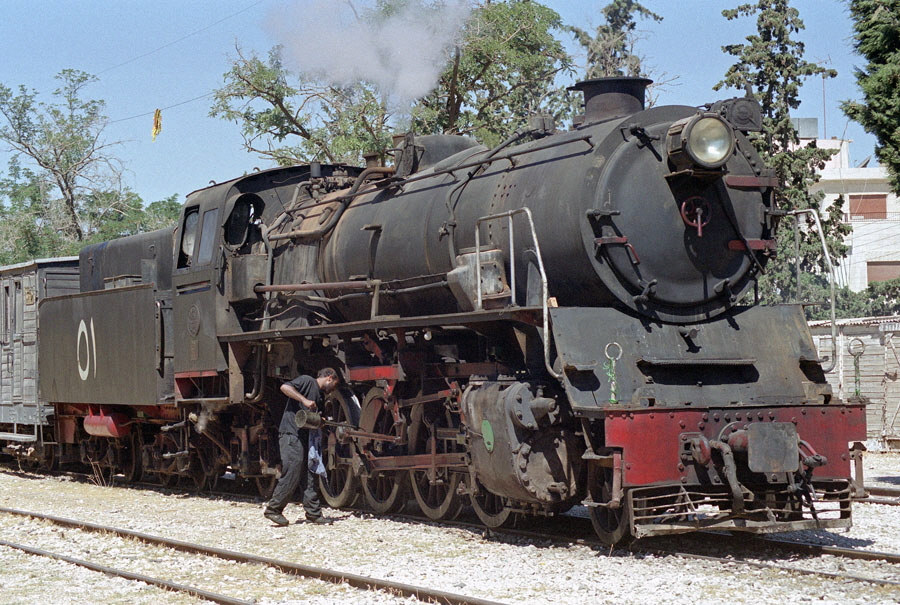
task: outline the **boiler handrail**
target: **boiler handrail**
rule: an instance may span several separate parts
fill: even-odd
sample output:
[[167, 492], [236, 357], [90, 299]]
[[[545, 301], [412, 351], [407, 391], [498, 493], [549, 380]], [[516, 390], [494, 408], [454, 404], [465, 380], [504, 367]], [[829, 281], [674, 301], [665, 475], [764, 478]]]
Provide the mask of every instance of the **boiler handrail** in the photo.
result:
[[561, 381], [564, 376], [554, 370], [550, 361], [550, 340], [548, 302], [548, 284], [532, 213], [528, 207], [523, 207], [496, 214], [484, 216], [477, 219], [475, 225], [476, 275], [476, 310], [483, 310], [481, 279], [481, 266], [480, 225], [486, 221], [507, 218], [509, 237], [509, 254], [510, 270], [511, 302], [515, 306], [516, 284], [515, 257], [513, 223], [513, 217], [523, 213], [527, 219], [534, 247], [541, 279], [542, 295], [542, 318], [543, 332], [542, 336], [545, 367], [550, 375]]
[[[832, 339], [832, 351], [831, 358], [828, 365], [822, 369], [824, 373], [829, 373], [835, 368], [837, 360], [837, 344], [836, 311], [835, 274], [834, 269], [821, 223], [818, 211], [810, 208], [810, 209], [793, 210], [787, 213], [794, 216], [796, 220], [799, 215], [804, 214], [810, 214], [814, 219], [816, 225], [823, 250], [829, 273], [830, 293], [830, 315]], [[799, 267], [799, 257], [796, 260]]]

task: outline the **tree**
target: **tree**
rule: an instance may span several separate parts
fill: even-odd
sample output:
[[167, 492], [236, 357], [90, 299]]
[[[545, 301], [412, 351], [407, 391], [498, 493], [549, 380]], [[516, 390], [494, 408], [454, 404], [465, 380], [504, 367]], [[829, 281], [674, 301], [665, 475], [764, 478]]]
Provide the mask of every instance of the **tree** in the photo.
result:
[[529, 115], [538, 112], [547, 112], [558, 118], [566, 117], [568, 109], [563, 90], [554, 86], [554, 80], [560, 72], [572, 70], [571, 60], [554, 31], [563, 31], [559, 14], [540, 3], [526, 0], [508, 0], [500, 2], [485, 2], [475, 10], [466, 25], [462, 41], [455, 49], [434, 91], [420, 100], [413, 111], [415, 132], [472, 135], [488, 146], [496, 145], [525, 123]]
[[16, 156], [10, 160], [7, 175], [0, 180], [0, 197], [5, 198], [5, 204], [0, 205], [0, 264], [12, 264], [35, 258], [55, 256], [65, 245], [63, 238], [53, 227], [49, 217], [50, 205], [46, 204], [47, 194], [54, 186], [45, 175], [40, 175], [20, 164]]
[[[385, 105], [372, 86], [363, 82], [345, 86], [338, 86], [303, 76], [294, 76], [283, 66], [281, 46], [275, 46], [264, 60], [252, 53], [247, 55], [237, 46], [237, 56], [228, 72], [224, 75], [225, 85], [214, 93], [215, 100], [209, 115], [240, 123], [245, 148], [281, 165], [314, 160], [359, 163], [363, 153], [378, 153], [384, 157], [392, 144], [388, 125], [390, 116]], [[296, 79], [296, 85], [289, 84], [290, 79]]]
[[[836, 291], [837, 318], [846, 318], [900, 315], [900, 278], [883, 282], [872, 282], [863, 292], [853, 292], [849, 288], [844, 287]], [[810, 309], [809, 319], [830, 319], [830, 310], [823, 306]]]
[[636, 40], [636, 23], [635, 16], [660, 22], [662, 18], [635, 0], [614, 0], [601, 10], [606, 22], [598, 26], [593, 37], [586, 31], [576, 26], [567, 26], [566, 29], [574, 34], [578, 43], [585, 48], [587, 55], [586, 79], [619, 76], [645, 77], [641, 58], [633, 51]]
[[[392, 146], [392, 133], [400, 127], [402, 117], [419, 134], [447, 133], [472, 135], [488, 145], [497, 144], [524, 123], [531, 112], [542, 110], [562, 116], [567, 110], [564, 90], [552, 87], [556, 74], [570, 66], [570, 60], [552, 30], [562, 27], [558, 14], [537, 2], [511, 0], [485, 3], [477, 6], [466, 24], [459, 43], [450, 47], [445, 68], [431, 82], [435, 89], [405, 106], [389, 109], [390, 81], [383, 72], [402, 68], [385, 48], [368, 49], [366, 59], [375, 63], [356, 80], [336, 82], [338, 73], [358, 73], [335, 63], [330, 70], [294, 73], [285, 67], [287, 48], [274, 47], [265, 59], [237, 48], [237, 57], [224, 77], [225, 83], [216, 93], [211, 115], [240, 124], [246, 148], [283, 165], [313, 160], [359, 163], [363, 153], [377, 153], [384, 158]], [[378, 31], [387, 21], [400, 19], [411, 10], [439, 11], [443, 3], [405, 0], [380, 0], [372, 11], [359, 13], [354, 9], [354, 17]], [[379, 72], [379, 82], [361, 77]]]
[[856, 70], [856, 78], [864, 98], [864, 102], [846, 101], [841, 106], [848, 117], [858, 122], [877, 139], [876, 154], [889, 171], [893, 190], [900, 194], [900, 12], [900, 0], [849, 0], [850, 12], [854, 21], [855, 49], [869, 62], [864, 68]]
[[[145, 214], [140, 197], [123, 185], [121, 164], [111, 151], [118, 143], [106, 142], [103, 135], [107, 120], [103, 113], [104, 101], [83, 98], [84, 89], [97, 78], [81, 71], [66, 69], [55, 77], [62, 84], [53, 92], [54, 102], [40, 102], [36, 91], [19, 86], [17, 93], [0, 83], [0, 140], [8, 144], [13, 152], [6, 175], [0, 178], [0, 198], [6, 202], [0, 208], [0, 263], [18, 262], [40, 257], [74, 254], [85, 244], [105, 238], [129, 234], [136, 228], [172, 222], [178, 216], [171, 206], [173, 200], [161, 203], [149, 214]], [[112, 224], [131, 225], [126, 230], [116, 230]]]
[[[722, 50], [738, 59], [714, 88], [730, 87], [741, 90], [751, 86], [763, 112], [763, 135], [755, 139], [754, 143], [766, 164], [774, 169], [780, 183], [775, 196], [776, 208], [783, 211], [819, 209], [823, 195], [809, 193], [810, 186], [818, 180], [817, 173], [834, 151], [817, 148], [814, 142], [800, 148], [797, 133], [791, 122], [791, 111], [800, 107], [799, 90], [804, 80], [813, 76], [834, 77], [837, 72], [803, 60], [804, 44], [791, 36], [805, 29], [799, 13], [787, 0], [760, 0], [722, 11], [727, 20], [756, 15], [757, 34], [746, 37], [747, 43], [727, 45]], [[770, 259], [766, 272], [759, 280], [759, 296], [766, 303], [786, 302], [795, 298], [798, 290], [794, 271], [795, 245], [791, 233], [783, 228], [775, 258]], [[825, 259], [813, 220], [807, 216], [802, 222], [799, 252], [802, 291], [811, 293], [815, 300], [825, 300], [828, 280]], [[842, 201], [831, 205], [822, 218], [822, 224], [830, 254], [834, 260], [846, 254], [843, 239], [851, 229], [842, 222]], [[788, 219], [786, 227], [791, 228], [794, 219]]]

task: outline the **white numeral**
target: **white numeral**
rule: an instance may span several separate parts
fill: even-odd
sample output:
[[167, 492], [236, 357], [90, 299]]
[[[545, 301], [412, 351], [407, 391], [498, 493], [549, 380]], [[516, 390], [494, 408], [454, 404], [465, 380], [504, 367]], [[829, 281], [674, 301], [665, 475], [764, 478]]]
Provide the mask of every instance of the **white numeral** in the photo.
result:
[[[85, 381], [91, 373], [92, 358], [93, 360], [93, 376], [96, 377], [96, 341], [95, 337], [93, 320], [91, 317], [90, 324], [90, 334], [88, 334], [88, 330], [84, 320], [80, 322], [77, 335], [76, 353], [79, 372], [81, 380]], [[84, 366], [82, 365], [81, 352], [81, 347], [82, 337], [85, 341], [86, 358]]]

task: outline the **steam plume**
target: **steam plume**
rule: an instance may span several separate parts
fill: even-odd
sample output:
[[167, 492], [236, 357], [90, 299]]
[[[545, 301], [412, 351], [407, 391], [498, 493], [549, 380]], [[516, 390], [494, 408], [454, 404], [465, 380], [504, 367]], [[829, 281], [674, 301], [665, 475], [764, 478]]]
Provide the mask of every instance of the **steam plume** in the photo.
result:
[[409, 0], [391, 16], [369, 19], [371, 2], [359, 2], [328, 0], [296, 0], [285, 4], [269, 17], [269, 28], [283, 49], [284, 65], [290, 70], [338, 85], [345, 85], [361, 80], [371, 82], [386, 96], [401, 105], [410, 103], [433, 89], [448, 58], [448, 51], [457, 40], [471, 10], [465, 0], [448, 0], [436, 3], [423, 0]]

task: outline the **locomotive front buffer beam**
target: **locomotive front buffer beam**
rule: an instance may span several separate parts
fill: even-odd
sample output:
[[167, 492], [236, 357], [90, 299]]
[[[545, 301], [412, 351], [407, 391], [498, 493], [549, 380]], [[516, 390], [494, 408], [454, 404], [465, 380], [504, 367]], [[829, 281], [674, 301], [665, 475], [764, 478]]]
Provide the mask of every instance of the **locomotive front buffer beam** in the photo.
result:
[[626, 510], [631, 534], [636, 537], [681, 533], [705, 529], [725, 529], [755, 533], [769, 533], [850, 526], [850, 454], [845, 436], [864, 432], [864, 407], [856, 405], [761, 407], [737, 410], [725, 408], [698, 410], [619, 411], [607, 413], [603, 421], [606, 442], [613, 454], [605, 456], [586, 455], [594, 479], [602, 488], [591, 493], [609, 493], [609, 499], [587, 499], [587, 506]]

